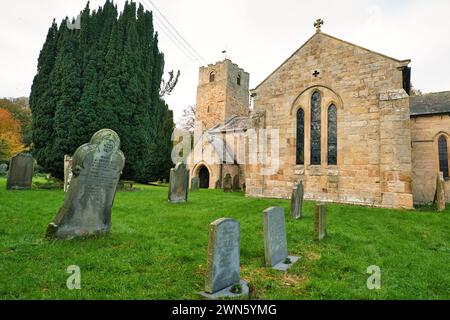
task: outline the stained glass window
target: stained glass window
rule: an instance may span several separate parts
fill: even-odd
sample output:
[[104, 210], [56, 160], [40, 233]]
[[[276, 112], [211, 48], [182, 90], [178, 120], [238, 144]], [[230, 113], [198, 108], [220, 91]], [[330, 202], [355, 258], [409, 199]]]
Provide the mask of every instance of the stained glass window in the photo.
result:
[[448, 155], [447, 139], [443, 136], [442, 135], [439, 139], [438, 143], [439, 147], [439, 158], [440, 172], [443, 172], [444, 176], [444, 178], [449, 178]]
[[297, 132], [296, 153], [296, 161], [297, 165], [303, 165], [304, 163], [304, 110], [300, 108], [297, 112]]
[[327, 150], [328, 158], [328, 165], [337, 165], [337, 109], [335, 105], [331, 105], [328, 110], [328, 140], [327, 138], [328, 144]]
[[311, 165], [321, 165], [321, 96], [319, 92], [315, 92], [312, 96], [311, 101]]

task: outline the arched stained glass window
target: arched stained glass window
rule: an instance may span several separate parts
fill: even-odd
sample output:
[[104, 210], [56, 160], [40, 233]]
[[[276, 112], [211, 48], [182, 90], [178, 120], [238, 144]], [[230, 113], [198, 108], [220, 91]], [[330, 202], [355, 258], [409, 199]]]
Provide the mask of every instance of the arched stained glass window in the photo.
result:
[[327, 129], [328, 135], [327, 144], [328, 142], [327, 149], [328, 165], [337, 165], [337, 108], [333, 103], [328, 109], [328, 127]]
[[438, 144], [439, 148], [439, 164], [440, 172], [443, 172], [444, 176], [444, 178], [449, 178], [448, 154], [448, 151], [447, 140], [444, 135], [439, 138]]
[[304, 144], [305, 136], [304, 134], [305, 130], [304, 131], [305, 125], [305, 114], [303, 109], [299, 109], [297, 112], [297, 131], [296, 138], [297, 136], [296, 145], [296, 164], [299, 165], [303, 165], [304, 163]]
[[321, 96], [319, 92], [314, 92], [311, 99], [311, 165], [321, 165]]

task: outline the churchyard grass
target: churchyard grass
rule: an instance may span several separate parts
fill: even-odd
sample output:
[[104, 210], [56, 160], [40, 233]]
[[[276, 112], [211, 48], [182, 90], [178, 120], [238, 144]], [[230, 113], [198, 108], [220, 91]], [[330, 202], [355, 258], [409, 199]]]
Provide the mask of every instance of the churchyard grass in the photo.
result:
[[[6, 179], [0, 177], [0, 299], [199, 299], [197, 292], [204, 290], [209, 223], [223, 216], [236, 219], [241, 223], [241, 278], [250, 282], [251, 290], [250, 297], [254, 299], [450, 299], [450, 209], [438, 214], [427, 208], [414, 211], [401, 211], [329, 204], [327, 208], [327, 235], [322, 242], [314, 241], [313, 224], [314, 202], [304, 202], [304, 219], [292, 220], [289, 216], [290, 201], [281, 200], [244, 198], [243, 193], [225, 193], [219, 190], [203, 190], [189, 194], [188, 204], [170, 204], [167, 200], [168, 188], [137, 185], [140, 190], [132, 192], [118, 192], [113, 210], [112, 230], [109, 236], [83, 240], [44, 240], [45, 229], [63, 203], [64, 195], [63, 190], [6, 191]], [[287, 274], [265, 267], [262, 211], [272, 205], [286, 208], [286, 223], [289, 254], [302, 257]], [[81, 290], [69, 290], [66, 285], [67, 267], [75, 264], [81, 268]], [[366, 283], [368, 277], [367, 268], [373, 265], [381, 267], [381, 290], [368, 290]]]

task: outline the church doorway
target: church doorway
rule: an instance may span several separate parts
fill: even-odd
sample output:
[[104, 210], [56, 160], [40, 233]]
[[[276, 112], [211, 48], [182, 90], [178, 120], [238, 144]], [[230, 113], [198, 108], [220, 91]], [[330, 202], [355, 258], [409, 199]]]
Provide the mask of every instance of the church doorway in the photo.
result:
[[210, 184], [210, 174], [208, 168], [205, 166], [201, 166], [203, 167], [199, 170], [200, 188], [204, 189], [208, 189]]

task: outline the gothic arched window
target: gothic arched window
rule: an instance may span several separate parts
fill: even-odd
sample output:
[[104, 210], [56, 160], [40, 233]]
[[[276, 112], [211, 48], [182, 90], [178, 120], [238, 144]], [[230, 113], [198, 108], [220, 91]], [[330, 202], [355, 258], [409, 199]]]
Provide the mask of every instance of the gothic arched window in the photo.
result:
[[319, 92], [314, 92], [311, 98], [311, 165], [321, 165], [321, 96]]
[[439, 139], [438, 143], [439, 155], [439, 166], [440, 172], [443, 172], [444, 176], [444, 178], [449, 178], [448, 154], [448, 151], [447, 140], [445, 136], [441, 136]]
[[209, 78], [209, 82], [214, 82], [215, 80], [215, 71], [212, 71], [210, 74]]
[[238, 75], [237, 80], [237, 85], [240, 86], [241, 84], [241, 75]]
[[305, 118], [305, 114], [303, 109], [299, 109], [297, 112], [297, 123], [296, 144], [296, 164], [299, 165], [303, 165], [304, 163], [304, 140], [305, 134], [304, 136]]
[[328, 142], [327, 149], [328, 165], [337, 165], [337, 108], [333, 103], [328, 109], [328, 127], [327, 129], [328, 135], [327, 144]]

